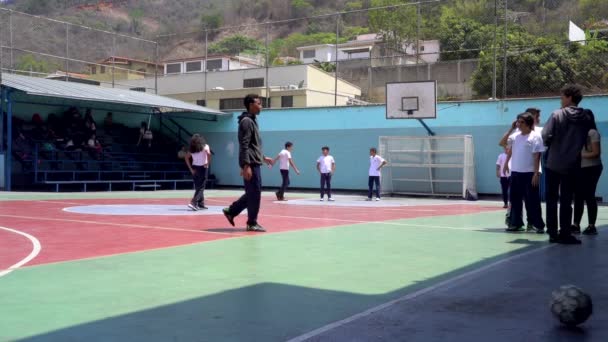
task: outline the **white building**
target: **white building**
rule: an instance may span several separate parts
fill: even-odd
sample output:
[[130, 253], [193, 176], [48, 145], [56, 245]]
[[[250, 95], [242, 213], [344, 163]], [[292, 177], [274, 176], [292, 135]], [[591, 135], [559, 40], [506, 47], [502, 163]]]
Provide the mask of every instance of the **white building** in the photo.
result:
[[419, 58], [423, 61], [427, 63], [434, 63], [439, 61], [440, 53], [440, 44], [439, 40], [420, 40], [418, 46], [417, 46], [415, 42], [408, 44], [404, 44], [405, 51], [406, 55], [415, 56], [417, 48], [419, 46], [420, 49], [419, 54]]
[[[357, 59], [367, 59], [371, 58], [371, 53], [376, 43], [382, 42], [378, 39], [376, 34], [359, 35], [356, 40], [341, 44], [338, 44], [337, 51], [338, 61]], [[315, 63], [315, 61], [322, 62], [334, 62], [336, 59], [336, 44], [319, 44], [310, 46], [298, 47], [297, 49], [300, 54], [300, 59], [303, 63], [308, 64]]]
[[208, 56], [206, 61], [204, 56], [202, 57], [198, 57], [179, 59], [169, 60], [164, 62], [164, 75], [175, 74], [194, 73], [208, 71], [223, 71], [247, 69], [260, 67], [259, 62], [254, 59], [245, 57], [235, 56], [216, 55], [214, 56]]
[[[336, 50], [336, 44], [322, 44], [299, 47], [297, 49], [300, 55], [300, 60], [305, 64], [311, 64], [317, 62], [335, 62], [337, 54], [337, 61], [343, 61], [357, 59], [381, 58], [390, 57], [377, 50], [381, 50], [382, 43], [382, 39], [379, 35], [373, 34], [359, 35], [356, 40], [351, 41], [338, 45]], [[420, 60], [427, 63], [433, 63], [439, 60], [440, 45], [438, 40], [422, 40], [418, 42], [420, 47], [419, 56]], [[405, 64], [416, 64], [416, 52], [417, 46], [414, 42], [409, 44], [404, 44], [403, 49], [405, 52]]]
[[[205, 106], [211, 108], [226, 111], [242, 110], [242, 99], [249, 93], [257, 94], [262, 97], [264, 106], [273, 108], [334, 106], [337, 100], [337, 105], [347, 105], [360, 102], [361, 88], [338, 78], [336, 95], [336, 81], [333, 75], [327, 73], [311, 65], [290, 65], [270, 68], [253, 68], [207, 73], [202, 72], [170, 73], [158, 78], [158, 94]], [[155, 81], [153, 77], [140, 80], [121, 81], [121, 87], [150, 91], [154, 90]]]

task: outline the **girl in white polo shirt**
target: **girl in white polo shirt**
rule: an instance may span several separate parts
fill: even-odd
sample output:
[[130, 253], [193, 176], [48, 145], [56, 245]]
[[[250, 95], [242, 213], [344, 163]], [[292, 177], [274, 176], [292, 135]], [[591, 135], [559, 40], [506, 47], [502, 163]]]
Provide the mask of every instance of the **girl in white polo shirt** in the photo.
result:
[[195, 211], [208, 208], [204, 205], [204, 192], [208, 174], [208, 169], [211, 158], [211, 154], [209, 145], [205, 144], [203, 138], [198, 134], [194, 134], [191, 139], [190, 142], [189, 150], [185, 157], [185, 162], [193, 177], [194, 186], [195, 190], [194, 195], [188, 207]]

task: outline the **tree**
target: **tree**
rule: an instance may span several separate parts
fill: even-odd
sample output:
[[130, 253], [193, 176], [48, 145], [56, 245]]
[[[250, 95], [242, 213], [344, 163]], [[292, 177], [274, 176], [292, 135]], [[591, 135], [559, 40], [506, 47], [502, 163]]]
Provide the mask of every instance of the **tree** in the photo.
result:
[[[536, 38], [526, 33], [508, 34], [509, 48], [507, 52], [507, 95], [525, 95], [554, 94], [565, 84], [573, 82], [575, 74], [575, 67], [573, 59], [569, 51], [555, 40], [544, 38]], [[488, 97], [492, 95], [493, 65], [493, 50], [483, 50], [480, 55], [479, 65], [472, 77], [472, 88], [479, 96]], [[503, 72], [504, 64], [500, 58], [497, 62], [497, 94], [503, 94]]]
[[592, 90], [600, 90], [604, 91], [608, 90], [608, 41], [597, 39], [597, 33], [592, 35], [588, 34], [588, 42], [583, 46], [576, 44], [574, 64], [575, 74], [575, 82]]
[[[370, 27], [373, 32], [377, 32], [381, 34], [384, 40], [389, 46], [389, 48], [401, 51], [404, 49], [404, 44], [414, 42], [417, 36], [417, 11], [416, 6], [404, 6], [386, 9], [374, 10], [369, 12], [369, 21]], [[378, 7], [403, 4], [408, 2], [404, 0], [371, 0], [371, 7]]]
[[255, 39], [245, 36], [239, 34], [235, 34], [224, 39], [216, 43], [211, 44], [209, 48], [210, 53], [237, 55], [244, 52], [249, 52], [258, 53], [264, 51], [264, 47], [260, 42]]
[[492, 46], [494, 39], [494, 25], [484, 25], [473, 19], [466, 18], [449, 7], [443, 7], [441, 15], [439, 29], [439, 37], [442, 51], [441, 60], [453, 60], [477, 58], [481, 50]]
[[312, 12], [314, 8], [310, 2], [306, 0], [291, 0], [292, 16], [292, 18], [306, 17], [307, 16]]
[[219, 12], [214, 12], [210, 13], [203, 13], [201, 16], [201, 26], [203, 30], [215, 30], [219, 28], [223, 25], [223, 15]]
[[[20, 71], [44, 74], [49, 74], [56, 71], [59, 67], [58, 65], [54, 64], [42, 59], [40, 59], [35, 56], [31, 54], [26, 54], [19, 57], [16, 62], [16, 70]], [[33, 76], [38, 76], [37, 74]]]
[[144, 13], [142, 9], [134, 9], [128, 13], [131, 20], [131, 30], [133, 34], [140, 34], [142, 24], [142, 20], [144, 16]]
[[608, 1], [604, 0], [579, 0], [578, 2], [582, 13], [586, 18], [591, 18], [595, 19], [600, 20], [608, 18]]

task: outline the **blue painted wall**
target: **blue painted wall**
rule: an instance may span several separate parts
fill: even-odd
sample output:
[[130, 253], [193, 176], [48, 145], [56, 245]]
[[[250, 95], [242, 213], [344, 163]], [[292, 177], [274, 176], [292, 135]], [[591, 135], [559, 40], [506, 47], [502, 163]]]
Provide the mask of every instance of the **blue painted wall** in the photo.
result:
[[[315, 167], [322, 146], [327, 144], [336, 160], [337, 170], [333, 182], [334, 188], [351, 189], [365, 189], [367, 185], [368, 153], [369, 147], [378, 145], [378, 136], [403, 135], [426, 135], [426, 130], [415, 120], [385, 120], [385, 106], [368, 106], [362, 107], [313, 108], [266, 110], [260, 115], [259, 120], [265, 154], [274, 157], [281, 150], [286, 140], [292, 141], [295, 146], [293, 158], [302, 172], [301, 176], [292, 175], [292, 187], [317, 188], [319, 182]], [[487, 101], [439, 104], [437, 119], [425, 121], [439, 135], [471, 134], [474, 138], [477, 188], [480, 193], [500, 193], [500, 188], [495, 173], [495, 161], [501, 149], [497, 145], [499, 139], [517, 115], [529, 107], [541, 108], [541, 121], [545, 122], [552, 111], [560, 106], [559, 98], [545, 98], [502, 101]], [[215, 153], [212, 170], [223, 185], [242, 185], [238, 167], [238, 146], [236, 138], [238, 112], [233, 117], [214, 122], [205, 122], [181, 119], [182, 123], [194, 132], [199, 132], [205, 135]], [[608, 146], [605, 136], [608, 132], [608, 96], [585, 97], [581, 105], [594, 111], [602, 137], [602, 146]], [[263, 181], [265, 186], [278, 186], [280, 181], [278, 166], [271, 170], [264, 168]], [[598, 186], [598, 195], [608, 200], [608, 177], [603, 175]], [[608, 147], [603, 150], [603, 159], [608, 161]]]

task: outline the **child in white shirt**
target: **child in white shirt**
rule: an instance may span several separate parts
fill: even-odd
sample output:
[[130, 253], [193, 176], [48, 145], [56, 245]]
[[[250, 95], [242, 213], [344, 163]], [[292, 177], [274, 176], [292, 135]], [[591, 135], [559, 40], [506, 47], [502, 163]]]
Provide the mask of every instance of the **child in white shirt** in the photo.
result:
[[509, 192], [509, 188], [510, 176], [504, 172], [504, 167], [507, 161], [507, 148], [505, 147], [503, 152], [499, 155], [496, 164], [496, 176], [500, 181], [502, 193], [502, 196], [504, 204], [503, 208], [508, 208], [509, 198], [508, 200]]
[[377, 155], [377, 151], [376, 148], [370, 148], [370, 162], [368, 184], [368, 196], [367, 200], [370, 201], [372, 200], [373, 188], [375, 182], [376, 188], [376, 201], [380, 201], [380, 184], [381, 168], [385, 166], [388, 163], [381, 156]]
[[328, 201], [335, 201], [331, 196], [331, 180], [332, 176], [335, 171], [335, 161], [333, 157], [329, 153], [329, 147], [325, 146], [322, 149], [322, 156], [319, 157], [317, 161], [317, 169], [320, 174], [321, 178], [320, 185], [321, 183], [320, 192], [320, 201], [323, 201], [325, 192], [327, 193], [328, 197]]
[[290, 164], [298, 176], [300, 173], [294, 162], [293, 163], [291, 152], [293, 148], [293, 143], [289, 141], [285, 143], [285, 147], [277, 156], [274, 160], [275, 163], [278, 159], [280, 163], [280, 171], [282, 178], [282, 184], [280, 189], [275, 193], [277, 200], [281, 201], [285, 201], [284, 195], [286, 190], [290, 183], [289, 174], [289, 170]]
[[[525, 200], [527, 209], [528, 218], [535, 231], [540, 234], [544, 233], [545, 226], [542, 216], [539, 193], [540, 175], [540, 161], [541, 155], [545, 150], [542, 138], [539, 134], [534, 131], [534, 119], [531, 113], [524, 113], [519, 115], [517, 119], [520, 131], [512, 134], [508, 139], [508, 158], [503, 169], [505, 174], [510, 171], [511, 177], [510, 194], [511, 210], [509, 218], [510, 222], [507, 231], [512, 232], [523, 231], [523, 222], [522, 218], [523, 204], [522, 200]], [[509, 160], [511, 160], [511, 165], [509, 168]]]

